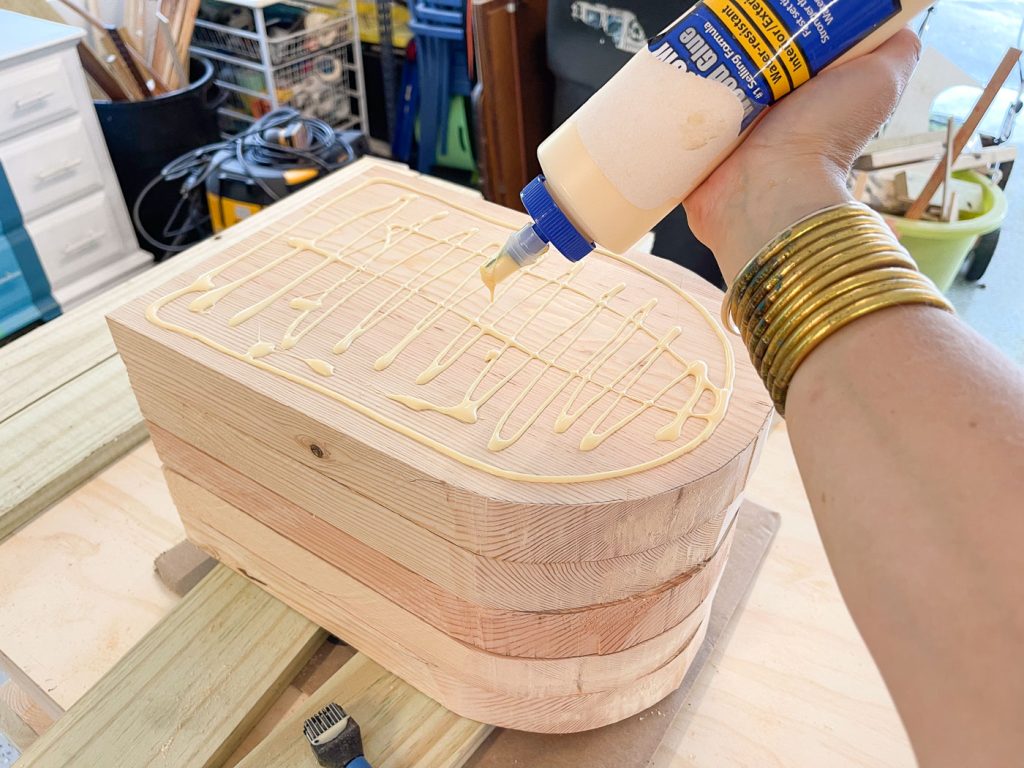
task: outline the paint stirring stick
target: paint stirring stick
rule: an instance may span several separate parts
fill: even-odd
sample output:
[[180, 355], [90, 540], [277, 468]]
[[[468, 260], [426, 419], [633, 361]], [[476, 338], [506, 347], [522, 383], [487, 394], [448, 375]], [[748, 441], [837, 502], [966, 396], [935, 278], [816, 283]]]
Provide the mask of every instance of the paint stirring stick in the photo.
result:
[[[953, 161], [957, 160], [981, 122], [1002, 86], [1018, 62], [1022, 54], [1021, 49], [1011, 48], [1007, 52], [992, 78], [989, 82], [971, 113], [957, 134], [954, 144]], [[943, 177], [943, 169], [940, 164], [935, 170], [918, 198], [904, 216], [908, 219], [920, 219], [925, 212], [932, 197], [938, 189]]]

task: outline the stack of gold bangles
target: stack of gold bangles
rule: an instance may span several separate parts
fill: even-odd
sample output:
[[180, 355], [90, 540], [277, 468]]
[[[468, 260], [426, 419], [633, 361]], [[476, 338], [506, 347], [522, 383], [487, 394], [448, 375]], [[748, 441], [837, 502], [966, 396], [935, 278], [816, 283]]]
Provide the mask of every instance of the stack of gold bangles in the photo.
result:
[[952, 307], [928, 278], [921, 274], [882, 218], [866, 205], [850, 202], [820, 211], [798, 222], [770, 242], [742, 271], [727, 295], [723, 307], [723, 322], [742, 336], [753, 362], [766, 385], [780, 414], [784, 415], [787, 392], [795, 372], [810, 353], [827, 338], [855, 320], [891, 306], [912, 304], [927, 305], [952, 311]]

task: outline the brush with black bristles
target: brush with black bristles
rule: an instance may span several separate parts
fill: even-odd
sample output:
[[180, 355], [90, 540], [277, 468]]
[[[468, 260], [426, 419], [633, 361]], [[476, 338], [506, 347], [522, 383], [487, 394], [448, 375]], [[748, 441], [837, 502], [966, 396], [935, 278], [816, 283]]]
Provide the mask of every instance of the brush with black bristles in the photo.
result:
[[360, 729], [355, 720], [345, 713], [344, 709], [335, 703], [331, 703], [305, 721], [303, 731], [320, 765], [326, 768], [372, 768], [364, 756]]

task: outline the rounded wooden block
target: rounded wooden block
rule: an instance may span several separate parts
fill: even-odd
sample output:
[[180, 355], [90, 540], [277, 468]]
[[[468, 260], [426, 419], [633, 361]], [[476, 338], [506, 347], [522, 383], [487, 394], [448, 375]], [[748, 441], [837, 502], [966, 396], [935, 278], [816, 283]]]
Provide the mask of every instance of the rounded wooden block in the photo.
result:
[[668, 696], [680, 686], [703, 642], [707, 629], [705, 620], [687, 645], [671, 660], [656, 670], [626, 683], [614, 690], [537, 698], [504, 696], [463, 684], [456, 679], [435, 675], [436, 694], [423, 690], [449, 709], [465, 717], [500, 727], [540, 733], [567, 734], [590, 730], [610, 725], [642, 712]]
[[330, 540], [336, 531], [345, 533], [465, 601], [488, 609], [529, 612], [586, 609], [595, 605], [626, 600], [655, 591], [708, 560], [716, 550], [724, 520], [732, 515], [742, 500], [734, 500], [726, 507], [706, 510], [693, 530], [682, 529], [682, 535], [649, 551], [594, 562], [536, 563], [487, 558], [461, 549], [386, 508], [333, 482], [328, 484], [309, 468], [283, 457], [273, 458], [272, 465], [264, 463], [265, 454], [255, 445], [223, 424], [208, 419], [206, 430], [191, 429], [192, 446], [154, 424], [150, 430], [164, 463], [219, 493], [224, 478], [234, 471], [226, 465], [231, 461], [241, 478], [254, 478], [257, 484], [240, 504], [244, 510], [273, 524], [290, 502], [325, 523], [324, 536]]
[[[162, 399], [168, 395], [203, 417], [212, 416], [263, 446], [266, 472], [281, 455], [474, 555], [527, 563], [594, 562], [648, 552], [694, 527], [707, 510], [722, 510], [741, 494], [772, 408], [738, 341], [716, 324], [722, 294], [688, 272], [661, 260], [596, 252], [577, 269], [553, 254], [503, 288], [492, 306], [477, 282], [476, 269], [522, 221], [522, 217], [484, 203], [458, 200], [428, 182], [381, 174], [341, 183], [323, 182], [322, 192], [301, 215], [266, 215], [261, 231], [229, 246], [199, 268], [112, 315], [111, 323], [145, 417], [192, 443], [192, 434], [173, 427]], [[726, 400], [725, 417], [710, 430]]]
[[[616, 653], [669, 631], [695, 610], [711, 592], [727, 560], [730, 538], [723, 534], [711, 559], [650, 591], [624, 600], [570, 611], [521, 612], [487, 608], [465, 601], [279, 496], [273, 494], [241, 474], [199, 453], [159, 428], [153, 428], [153, 436], [162, 451], [168, 469], [192, 481], [312, 553], [343, 570], [447, 634], [469, 644], [496, 654], [534, 658], [555, 658]], [[732, 516], [725, 521], [731, 532]]]
[[[194, 541], [308, 617], [326, 627], [408, 682], [466, 717], [516, 728], [574, 730], [596, 727], [641, 710], [667, 693], [673, 680], [677, 685], [699, 641], [711, 603], [710, 597], [672, 631], [618, 654], [557, 659], [522, 659], [494, 655], [462, 644], [433, 628], [353, 578], [281, 536], [190, 481], [168, 471], [168, 479], [177, 504], [186, 511], [186, 528]], [[550, 719], [535, 714], [537, 709], [548, 712]]]

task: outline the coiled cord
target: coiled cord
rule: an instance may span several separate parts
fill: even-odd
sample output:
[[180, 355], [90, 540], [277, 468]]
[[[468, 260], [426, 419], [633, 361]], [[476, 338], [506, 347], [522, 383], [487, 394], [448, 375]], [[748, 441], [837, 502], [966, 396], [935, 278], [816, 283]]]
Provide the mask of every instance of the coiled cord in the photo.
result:
[[[222, 161], [212, 162], [217, 154], [229, 150], [251, 180], [259, 186], [274, 202], [281, 197], [259, 175], [252, 172], [252, 167], [283, 167], [299, 165], [313, 165], [325, 172], [331, 172], [347, 162], [354, 154], [351, 146], [346, 146], [347, 153], [329, 160], [328, 155], [340, 140], [332, 127], [321, 119], [304, 116], [294, 108], [284, 107], [273, 111], [258, 120], [248, 129], [226, 140], [209, 144], [186, 153], [167, 164], [142, 190], [136, 198], [132, 207], [132, 219], [137, 231], [148, 244], [166, 253], [176, 253], [186, 250], [192, 243], [181, 245], [182, 240], [194, 232], [202, 232], [209, 222], [203, 193], [207, 179], [219, 170]], [[161, 183], [171, 183], [181, 180], [180, 197], [160, 235], [165, 241], [158, 240], [142, 225], [140, 213], [144, 199]], [[309, 146], [304, 149], [270, 141], [267, 137], [268, 131], [302, 122], [309, 138]]]

